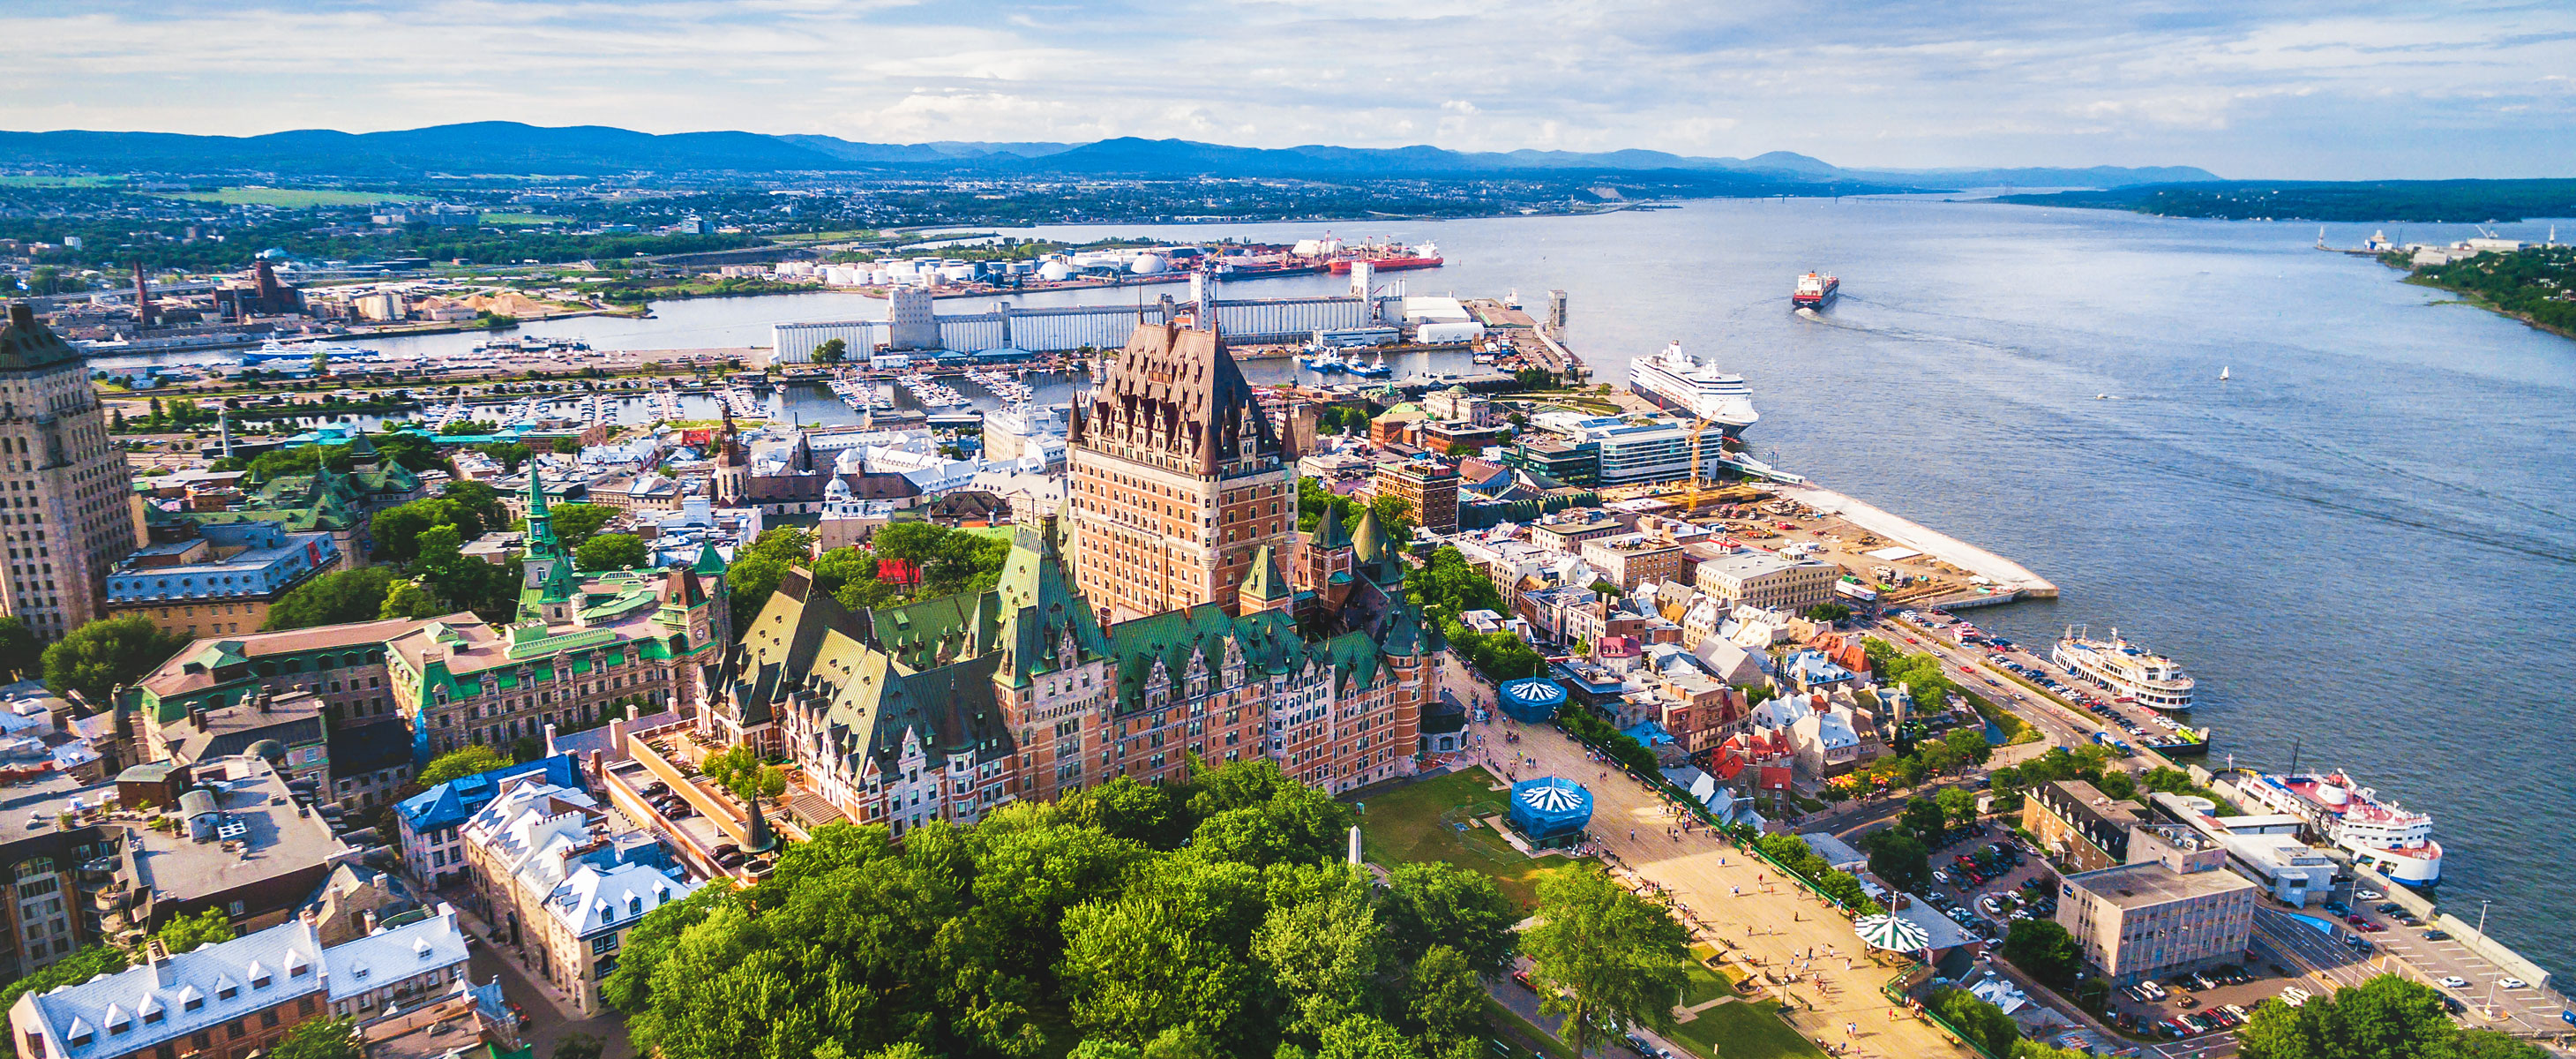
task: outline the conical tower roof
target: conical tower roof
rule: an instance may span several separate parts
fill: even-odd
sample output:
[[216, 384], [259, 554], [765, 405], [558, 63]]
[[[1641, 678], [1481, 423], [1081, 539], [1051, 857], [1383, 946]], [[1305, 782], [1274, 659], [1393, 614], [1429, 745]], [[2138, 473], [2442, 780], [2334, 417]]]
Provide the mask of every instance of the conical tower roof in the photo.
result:
[[695, 573], [703, 577], [722, 575], [726, 570], [726, 563], [711, 541], [702, 544], [702, 548], [695, 562], [690, 568]]
[[1336, 508], [1327, 506], [1309, 541], [1309, 547], [1321, 549], [1335, 549], [1349, 547], [1352, 542], [1342, 523]]
[[1263, 545], [1257, 549], [1250, 565], [1250, 572], [1240, 589], [1239, 596], [1242, 600], [1275, 603], [1289, 598], [1290, 590], [1286, 578], [1282, 575], [1271, 546]]
[[1362, 563], [1374, 563], [1385, 557], [1390, 547], [1390, 541], [1374, 509], [1366, 509], [1353, 533], [1356, 560]]
[[539, 465], [532, 460], [529, 464], [529, 479], [527, 501], [527, 532], [528, 554], [534, 556], [560, 558], [564, 555], [561, 545], [551, 526], [551, 517]]

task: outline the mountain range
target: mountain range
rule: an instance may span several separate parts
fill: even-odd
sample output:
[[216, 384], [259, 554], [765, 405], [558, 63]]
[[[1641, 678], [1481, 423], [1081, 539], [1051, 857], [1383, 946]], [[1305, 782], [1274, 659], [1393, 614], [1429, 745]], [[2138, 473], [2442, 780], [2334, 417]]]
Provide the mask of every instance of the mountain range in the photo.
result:
[[718, 172], [759, 173], [946, 170], [1039, 176], [1051, 174], [1170, 176], [1359, 178], [1647, 174], [1707, 178], [1739, 173], [1772, 185], [1784, 182], [1931, 190], [1999, 186], [2104, 188], [2219, 179], [2198, 167], [2127, 167], [1912, 170], [1845, 169], [1802, 154], [1776, 151], [1742, 159], [1687, 156], [1651, 150], [1462, 152], [1421, 145], [1398, 148], [1353, 148], [1317, 145], [1275, 149], [1127, 137], [1084, 143], [944, 141], [914, 144], [869, 143], [819, 135], [771, 135], [738, 131], [654, 134], [603, 126], [546, 127], [495, 121], [368, 133], [305, 129], [245, 137], [139, 132], [0, 132], [0, 167], [49, 166], [108, 172], [203, 174], [250, 172], [296, 176], [391, 177], [436, 174], [590, 175], [641, 172]]

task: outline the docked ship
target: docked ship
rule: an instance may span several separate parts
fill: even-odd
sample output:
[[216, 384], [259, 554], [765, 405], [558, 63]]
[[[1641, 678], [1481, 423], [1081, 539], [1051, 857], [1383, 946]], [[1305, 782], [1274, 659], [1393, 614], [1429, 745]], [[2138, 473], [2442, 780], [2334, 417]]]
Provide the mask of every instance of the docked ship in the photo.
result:
[[1366, 261], [1378, 272], [1439, 267], [1445, 263], [1435, 244], [1426, 243], [1414, 248], [1396, 244], [1371, 244], [1357, 248], [1345, 248], [1327, 261], [1327, 270], [1334, 274], [1347, 274], [1355, 262]]
[[1811, 271], [1798, 279], [1792, 297], [1793, 305], [1799, 308], [1822, 308], [1831, 304], [1838, 296], [1839, 282], [1837, 277], [1819, 274]]
[[2083, 626], [2069, 626], [2056, 645], [2050, 659], [2060, 667], [2100, 684], [2119, 698], [2162, 711], [2189, 711], [2196, 682], [2170, 658], [2128, 643], [2113, 629], [2109, 640], [2091, 639]]
[[375, 349], [330, 343], [314, 342], [287, 344], [271, 338], [256, 349], [241, 353], [241, 362], [247, 366], [280, 361], [309, 361], [317, 354], [327, 355], [331, 360], [369, 360], [381, 358], [381, 354]]
[[2351, 853], [2356, 863], [2402, 883], [2421, 886], [2439, 881], [2443, 850], [2431, 837], [2432, 819], [2428, 814], [2407, 810], [2392, 800], [2381, 799], [2374, 789], [2358, 786], [2341, 770], [2321, 775], [2278, 775], [2257, 773], [2238, 787], [2246, 797], [2274, 811], [2303, 818], [2321, 842], [2329, 842]]
[[1724, 372], [1712, 364], [1705, 364], [1683, 350], [1680, 341], [1673, 341], [1657, 354], [1631, 361], [1630, 389], [1661, 407], [1718, 425], [1729, 440], [1739, 437], [1742, 430], [1759, 420], [1744, 379], [1739, 375]]

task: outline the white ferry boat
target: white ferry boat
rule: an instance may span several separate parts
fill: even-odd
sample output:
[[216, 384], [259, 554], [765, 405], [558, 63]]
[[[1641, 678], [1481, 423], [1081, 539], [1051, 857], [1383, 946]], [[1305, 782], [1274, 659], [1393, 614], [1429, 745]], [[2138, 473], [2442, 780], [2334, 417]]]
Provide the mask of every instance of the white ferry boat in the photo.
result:
[[284, 343], [272, 338], [266, 340], [259, 348], [241, 353], [241, 362], [247, 366], [279, 361], [309, 361], [317, 354], [323, 354], [334, 361], [372, 360], [382, 357], [376, 349], [324, 342]]
[[2191, 709], [2195, 681], [2171, 659], [2128, 643], [2113, 629], [2109, 640], [2090, 639], [2083, 626], [2071, 626], [2065, 631], [2050, 657], [2053, 662], [2066, 670], [2100, 683], [2119, 697], [2156, 710], [2179, 711]]
[[1759, 419], [1742, 376], [1720, 371], [1715, 365], [1701, 363], [1674, 340], [1658, 354], [1631, 361], [1630, 388], [1662, 407], [1717, 425], [1727, 438], [1734, 438]]
[[2407, 810], [2392, 800], [2382, 800], [2372, 788], [2359, 787], [2341, 770], [2321, 775], [2275, 775], [2258, 773], [2238, 787], [2246, 797], [2274, 811], [2306, 819], [2319, 838], [2351, 852], [2356, 862], [2403, 884], [2424, 885], [2439, 881], [2443, 850], [2431, 837], [2432, 819], [2428, 814]]

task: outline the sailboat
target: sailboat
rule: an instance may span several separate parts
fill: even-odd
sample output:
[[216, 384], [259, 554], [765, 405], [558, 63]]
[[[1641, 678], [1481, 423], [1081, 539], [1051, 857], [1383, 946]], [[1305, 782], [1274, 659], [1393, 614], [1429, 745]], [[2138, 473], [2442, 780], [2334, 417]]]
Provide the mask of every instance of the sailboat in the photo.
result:
[[2220, 374], [2217, 379], [2220, 381], [2230, 381], [2230, 371], [2227, 366], [2223, 366]]

